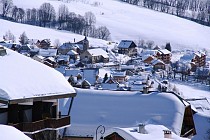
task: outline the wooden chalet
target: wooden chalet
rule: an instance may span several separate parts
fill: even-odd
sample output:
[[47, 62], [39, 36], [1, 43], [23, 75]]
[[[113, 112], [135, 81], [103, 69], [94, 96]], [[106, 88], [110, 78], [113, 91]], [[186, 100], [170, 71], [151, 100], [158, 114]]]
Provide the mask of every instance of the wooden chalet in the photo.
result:
[[171, 58], [172, 56], [171, 52], [166, 49], [162, 49], [158, 50], [158, 51], [156, 55], [158, 55], [156, 57], [161, 60], [166, 64], [169, 64], [171, 62]]
[[112, 73], [113, 80], [119, 83], [122, 83], [126, 81], [126, 72], [114, 72], [116, 73]]
[[163, 69], [164, 71], [165, 67], [165, 63], [158, 59], [156, 59], [151, 62], [151, 63], [153, 67], [154, 70]]
[[[65, 134], [65, 129], [70, 126], [71, 119], [70, 116], [70, 111], [72, 106], [73, 100], [76, 95], [75, 91], [63, 76], [62, 74], [34, 60], [21, 55], [11, 50], [5, 49], [8, 55], [2, 56], [0, 64], [1, 69], [0, 78], [1, 76], [0, 85], [0, 124], [4, 124], [13, 126], [23, 132], [30, 137], [35, 140], [54, 140], [58, 138], [57, 131], [64, 128], [63, 134]], [[71, 98], [71, 101], [69, 105], [69, 111], [67, 114], [63, 114], [59, 113], [58, 100], [64, 98]]]
[[44, 39], [40, 41], [38, 40], [36, 44], [37, 46], [38, 47], [42, 49], [46, 49], [50, 48], [51, 43], [50, 40], [51, 39]]
[[100, 48], [95, 48], [97, 49], [89, 49], [84, 52], [80, 55], [81, 60], [86, 63], [90, 63], [94, 64], [95, 63], [108, 63], [109, 61], [109, 57], [107, 53], [107, 52]]
[[137, 56], [137, 49], [136, 48], [137, 46], [133, 41], [129, 40], [122, 40], [118, 46], [118, 52], [119, 54], [123, 54], [127, 55], [131, 57], [133, 56]]

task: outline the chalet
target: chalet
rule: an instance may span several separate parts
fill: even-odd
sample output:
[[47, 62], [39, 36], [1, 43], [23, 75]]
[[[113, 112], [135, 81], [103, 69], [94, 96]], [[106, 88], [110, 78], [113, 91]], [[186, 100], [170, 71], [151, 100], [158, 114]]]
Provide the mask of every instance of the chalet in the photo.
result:
[[86, 63], [90, 63], [94, 64], [95, 63], [108, 63], [109, 61], [109, 57], [107, 53], [107, 52], [100, 48], [95, 48], [97, 49], [89, 49], [84, 52], [80, 55], [80, 59], [84, 62]]
[[70, 58], [71, 59], [75, 61], [79, 59], [79, 55], [76, 51], [72, 50], [69, 50], [67, 53], [68, 56], [69, 54]]
[[112, 74], [113, 80], [119, 83], [124, 83], [126, 80], [126, 72], [115, 72], [113, 73]]
[[[26, 57], [11, 50], [6, 49], [8, 55], [1, 57], [0, 65], [1, 69], [0, 78], [1, 76], [0, 87], [0, 104], [1, 102], [0, 111], [0, 124], [10, 125], [20, 130], [33, 139], [41, 139], [50, 140], [58, 138], [57, 131], [61, 129], [65, 129], [66, 127], [70, 126], [70, 112], [67, 114], [63, 114], [59, 113], [58, 103], [58, 99], [67, 98], [72, 98], [72, 101], [76, 95], [75, 90], [70, 85], [67, 81], [62, 74], [32, 59]], [[69, 110], [70, 110], [73, 102], [71, 102], [71, 105], [69, 105]]]
[[21, 45], [21, 46], [17, 51], [20, 53], [30, 53], [31, 49], [32, 50], [31, 46], [27, 44], [28, 45]]
[[158, 49], [157, 56], [156, 57], [161, 60], [166, 64], [169, 64], [171, 61], [171, 56], [172, 56], [171, 52], [166, 49], [160, 49], [159, 51]]
[[90, 89], [91, 84], [86, 80], [83, 80], [81, 84], [81, 88]]
[[39, 62], [43, 63], [43, 62], [45, 58], [45, 57], [38, 55], [36, 55], [32, 57], [33, 59]]
[[49, 49], [51, 44], [51, 43], [50, 39], [44, 39], [40, 41], [38, 40], [36, 44], [37, 46], [38, 47], [42, 49]]
[[154, 70], [163, 69], [164, 71], [165, 67], [165, 63], [162, 61], [158, 59], [154, 59], [151, 63], [151, 65], [152, 65]]
[[39, 49], [38, 55], [40, 55], [44, 57], [56, 57], [57, 53], [57, 49], [49, 48], [51, 49]]
[[206, 54], [204, 52], [200, 51], [197, 52], [189, 53], [188, 53], [181, 57], [180, 60], [181, 61], [185, 63], [190, 63], [191, 65], [191, 71], [195, 72], [196, 68], [199, 67], [204, 67], [206, 64]]
[[144, 63], [151, 64], [151, 62], [155, 59], [157, 59], [153, 56], [151, 55], [147, 55], [142, 58], [142, 59]]
[[58, 54], [62, 54], [65, 55], [71, 50], [73, 50], [78, 53], [79, 51], [80, 53], [80, 49], [79, 45], [75, 44], [76, 43], [67, 42], [65, 43], [63, 43], [58, 49]]
[[[122, 91], [108, 91], [104, 92], [103, 90], [91, 90], [77, 89], [78, 96], [76, 105], [74, 105], [74, 110], [71, 111], [76, 116], [86, 116], [84, 117], [79, 117], [74, 120], [75, 128], [71, 131], [81, 130], [76, 134], [79, 136], [83, 136], [92, 135], [96, 134], [96, 129], [98, 125], [102, 123], [106, 128], [119, 127], [128, 127], [132, 126], [138, 122], [155, 122], [155, 124], [165, 126], [164, 129], [168, 129], [172, 131], [172, 139], [173, 137], [173, 133], [178, 136], [185, 137], [190, 137], [196, 134], [196, 128], [194, 122], [193, 113], [196, 113], [191, 109], [191, 105], [187, 102], [173, 93], [163, 92], [152, 92], [149, 94], [145, 95], [128, 91], [120, 92]], [[147, 132], [148, 130], [146, 125]], [[163, 135], [163, 132], [160, 133]]]
[[131, 57], [133, 56], [137, 56], [137, 49], [136, 48], [137, 46], [133, 41], [129, 40], [122, 40], [118, 46], [118, 53], [121, 54], [125, 54]]
[[[146, 50], [141, 53], [141, 55], [144, 60], [148, 58], [149, 60], [146, 60], [146, 62], [151, 60], [152, 59], [151, 57], [155, 57], [156, 58], [163, 61], [165, 64], [169, 64], [171, 60], [172, 55], [171, 52], [166, 49], [160, 49], [158, 50]], [[150, 57], [150, 58], [147, 57], [150, 56]]]
[[59, 65], [66, 65], [67, 66], [68, 65], [70, 60], [70, 56], [68, 55], [58, 55], [56, 60]]
[[[148, 124], [147, 125], [143, 124], [138, 124], [140, 125], [136, 127], [122, 128], [117, 127], [113, 128], [107, 130], [103, 136], [104, 140], [150, 140], [159, 139], [164, 140], [173, 139], [186, 140], [186, 138], [183, 138], [177, 135], [170, 130], [166, 127], [162, 125]], [[101, 134], [96, 134], [99, 135]]]
[[116, 81], [110, 76], [105, 82], [101, 84], [102, 89], [109, 90], [117, 90], [119, 83]]
[[56, 60], [52, 57], [48, 57], [44, 59], [43, 64], [44, 64], [50, 67], [55, 68], [59, 65], [57, 64]]

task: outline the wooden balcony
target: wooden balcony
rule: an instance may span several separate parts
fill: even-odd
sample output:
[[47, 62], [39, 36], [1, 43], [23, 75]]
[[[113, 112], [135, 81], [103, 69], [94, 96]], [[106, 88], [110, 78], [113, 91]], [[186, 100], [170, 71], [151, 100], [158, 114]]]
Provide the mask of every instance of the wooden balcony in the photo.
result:
[[9, 124], [12, 126], [16, 128], [25, 133], [34, 133], [39, 132], [43, 130], [55, 130], [60, 128], [63, 127], [70, 125], [70, 116], [66, 116], [68, 117], [58, 118], [48, 118], [46, 119], [33, 122], [26, 122], [15, 124]]

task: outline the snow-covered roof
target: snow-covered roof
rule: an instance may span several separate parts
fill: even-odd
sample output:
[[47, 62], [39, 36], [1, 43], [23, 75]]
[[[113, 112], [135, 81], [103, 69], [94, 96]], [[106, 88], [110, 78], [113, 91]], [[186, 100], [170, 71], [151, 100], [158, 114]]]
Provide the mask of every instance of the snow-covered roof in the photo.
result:
[[32, 59], [17, 53], [9, 49], [6, 49], [7, 53], [8, 54], [0, 58], [0, 66], [1, 70], [0, 75], [1, 78], [0, 83], [0, 98], [3, 100], [8, 101], [26, 99], [35, 99], [35, 98], [51, 96], [64, 95], [71, 96], [71, 93], [75, 93], [75, 90], [71, 87], [62, 74], [55, 70], [43, 64]]
[[[95, 90], [87, 89], [89, 90], [81, 89], [76, 89], [77, 93], [77, 97], [74, 103], [74, 108], [72, 108], [72, 116], [77, 116], [72, 121], [71, 132], [66, 133], [69, 135], [87, 135], [94, 134], [95, 130], [99, 124], [103, 124], [106, 128], [113, 127], [128, 127], [135, 126], [139, 123], [153, 123], [163, 125], [170, 129], [178, 135], [180, 135], [185, 109], [185, 104], [175, 95], [171, 93], [162, 93], [154, 92], [150, 94], [145, 95], [137, 92], [121, 91]], [[66, 106], [69, 101], [63, 100], [60, 105], [63, 114], [69, 111], [66, 109], [62, 102], [66, 102]], [[79, 132], [76, 130], [80, 130]]]
[[39, 49], [39, 55], [46, 57], [55, 56], [56, 56], [57, 52], [57, 49]]
[[199, 57], [201, 57], [201, 53], [199, 52], [197, 52], [193, 53]]
[[71, 50], [66, 54], [69, 55], [77, 55], [79, 53], [75, 52], [77, 51]]
[[27, 136], [22, 132], [15, 128], [11, 126], [5, 125], [0, 125], [0, 135], [1, 139], [6, 140], [15, 140], [13, 139], [18, 140], [33, 140]]
[[146, 54], [146, 56], [151, 55], [155, 56], [157, 54], [158, 50], [144, 50], [141, 54], [141, 56], [145, 56]]
[[149, 58], [150, 57], [153, 59], [155, 59], [155, 57], [151, 55], [143, 55], [142, 58], [143, 61]]
[[118, 48], [129, 48], [133, 41], [129, 40], [122, 40], [118, 46]]
[[151, 61], [152, 65], [155, 65], [159, 63], [164, 64], [166, 64], [164, 62], [158, 59], [155, 59]]
[[45, 58], [46, 57], [44, 57], [40, 55], [36, 55], [32, 57], [34, 58], [38, 58], [42, 60]]
[[[162, 125], [148, 124], [146, 124], [144, 128], [145, 133], [139, 133], [139, 128], [137, 127], [121, 128], [117, 127], [106, 130], [104, 135], [102, 136], [105, 137], [106, 137], [110, 135], [115, 132], [117, 133], [126, 140], [168, 140], [168, 138], [164, 138], [164, 132], [165, 130], [169, 130], [168, 128]], [[190, 140], [187, 138], [183, 138], [179, 136], [172, 132], [172, 137], [170, 137], [174, 140]]]
[[195, 54], [193, 53], [186, 53], [188, 54], [184, 54], [180, 59], [180, 61], [185, 62], [191, 62], [191, 60], [195, 58]]
[[126, 76], [126, 72], [115, 72], [111, 73], [113, 77], [125, 77]]
[[127, 69], [131, 70], [134, 70], [135, 69], [135, 65], [120, 65], [122, 71], [123, 70], [129, 70]]
[[70, 57], [69, 55], [59, 55], [57, 59], [57, 61], [62, 61], [60, 60], [69, 61]]
[[157, 50], [163, 54], [171, 54], [171, 52], [166, 49]]
[[97, 49], [88, 49], [87, 51], [93, 56], [99, 56], [100, 55], [104, 57], [105, 58], [109, 58], [108, 54], [107, 53], [107, 52], [100, 48], [95, 48]]

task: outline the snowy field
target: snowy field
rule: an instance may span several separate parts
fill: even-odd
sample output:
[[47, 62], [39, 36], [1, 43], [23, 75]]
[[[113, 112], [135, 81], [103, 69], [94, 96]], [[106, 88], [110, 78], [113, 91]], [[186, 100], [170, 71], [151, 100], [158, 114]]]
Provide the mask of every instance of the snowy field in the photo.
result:
[[[113, 0], [79, 0], [72, 2], [68, 3], [64, 3], [60, 1], [50, 0], [52, 1], [44, 0], [38, 0], [34, 1], [24, 0], [13, 0], [14, 4], [19, 7], [28, 8], [39, 8], [40, 5], [45, 2], [49, 2], [53, 4], [56, 10], [58, 9], [59, 5], [64, 4], [68, 6], [70, 11], [79, 14], [84, 15], [85, 12], [92, 11], [96, 15], [97, 21], [97, 26], [104, 25], [108, 27], [111, 33], [112, 41], [116, 41], [118, 42], [122, 39], [129, 39], [137, 41], [140, 39], [149, 40], [154, 40], [157, 44], [161, 45], [165, 45], [166, 42], [171, 42], [172, 49], [189, 49], [195, 50], [204, 48], [210, 51], [208, 44], [210, 44], [210, 28], [196, 23], [173, 16], [158, 12], [130, 5]], [[199, 113], [196, 114], [195, 117], [196, 128], [199, 135], [194, 136], [194, 140], [200, 140], [205, 139], [204, 136], [206, 136], [206, 132], [210, 125], [208, 122], [210, 115], [210, 111], [208, 103], [210, 103], [210, 91], [206, 88], [198, 84], [175, 82], [180, 91], [182, 91], [184, 98], [188, 99], [195, 98], [206, 98], [205, 103], [197, 102], [192, 102], [197, 108]], [[29, 38], [40, 39], [50, 38], [52, 42], [57, 39], [59, 39], [61, 43], [68, 41], [73, 41], [75, 37], [76, 41], [78, 41], [84, 38], [84, 36], [79, 35], [69, 32], [46, 28], [44, 28], [16, 23], [11, 22], [0, 19], [0, 24], [1, 28], [0, 33], [1, 38], [9, 29], [16, 37], [17, 41], [21, 33], [25, 32]], [[107, 46], [107, 41], [100, 40], [98, 39], [88, 38], [92, 46]], [[97, 1], [99, 2], [99, 6], [93, 6], [93, 3]], [[79, 131], [81, 128], [75, 128], [74, 131]], [[77, 116], [72, 116], [72, 122], [74, 122], [74, 118]], [[104, 71], [102, 76], [108, 71]], [[175, 56], [173, 61], [177, 60]], [[206, 109], [202, 111], [202, 107]], [[198, 109], [200, 105], [201, 109]]]
[[[205, 48], [209, 50], [208, 44], [210, 44], [210, 40], [208, 38], [210, 35], [210, 28], [178, 17], [158, 12], [143, 8], [138, 7], [124, 3], [114, 0], [78, 0], [66, 3], [59, 1], [51, 0], [37, 0], [33, 2], [26, 0], [13, 0], [14, 4], [19, 7], [28, 8], [33, 8], [31, 7], [39, 8], [41, 4], [45, 2], [49, 2], [54, 5], [57, 12], [59, 5], [65, 4], [69, 7], [69, 11], [78, 14], [84, 15], [84, 13], [90, 11], [94, 13], [96, 17], [98, 26], [104, 25], [107, 26], [111, 33], [112, 41], [119, 41], [122, 39], [129, 39], [134, 40], [138, 42], [139, 39], [150, 40], [154, 40], [156, 44], [163, 45], [167, 42], [171, 42], [172, 46], [172, 49], [181, 49], [186, 48], [201, 49]], [[10, 26], [1, 25], [2, 21], [1, 20], [0, 25], [5, 29], [0, 31], [0, 35], [6, 31], [10, 29]], [[32, 38], [33, 35], [36, 37], [34, 38], [42, 37], [42, 33], [37, 34], [30, 34]], [[59, 32], [60, 37], [56, 37], [64, 40], [63, 35]], [[27, 29], [22, 28], [18, 28], [18, 30], [25, 30], [29, 34]], [[93, 5], [98, 2], [97, 6]], [[37, 33], [39, 29], [41, 28], [37, 28]], [[13, 32], [12, 28], [10, 32]], [[49, 33], [50, 32], [44, 32]]]

